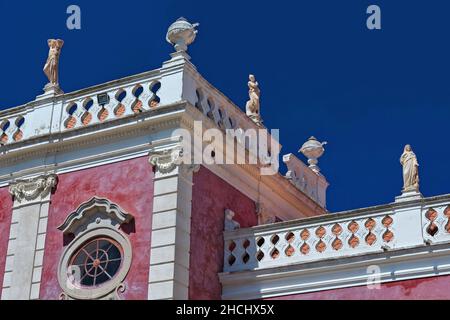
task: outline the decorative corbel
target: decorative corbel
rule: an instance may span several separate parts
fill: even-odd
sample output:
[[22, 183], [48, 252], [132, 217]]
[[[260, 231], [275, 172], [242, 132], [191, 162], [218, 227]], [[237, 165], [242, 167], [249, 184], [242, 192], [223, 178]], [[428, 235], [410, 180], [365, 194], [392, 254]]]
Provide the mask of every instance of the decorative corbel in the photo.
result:
[[159, 151], [151, 151], [150, 154], [149, 163], [157, 169], [160, 173], [167, 174], [171, 172], [178, 166], [182, 164], [183, 150], [182, 146], [176, 146], [176, 147]]
[[49, 194], [57, 185], [57, 176], [53, 174], [48, 175], [43, 175], [35, 178], [23, 180], [18, 180], [10, 185], [9, 190], [10, 194], [14, 197], [14, 199], [20, 203], [24, 201], [31, 201], [36, 199], [39, 197], [43, 198]]

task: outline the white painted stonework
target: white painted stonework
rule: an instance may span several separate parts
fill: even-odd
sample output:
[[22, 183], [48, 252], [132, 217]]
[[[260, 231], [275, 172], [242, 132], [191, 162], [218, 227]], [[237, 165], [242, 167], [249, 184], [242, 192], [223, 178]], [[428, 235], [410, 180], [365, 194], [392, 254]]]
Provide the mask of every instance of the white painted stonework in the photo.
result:
[[[0, 124], [9, 124], [8, 128], [0, 131], [0, 187], [10, 187], [14, 202], [6, 262], [1, 299], [39, 299], [51, 188], [55, 187], [57, 175], [145, 156], [155, 171], [148, 293], [148, 299], [188, 299], [189, 281], [193, 175], [199, 167], [182, 162], [181, 140], [172, 131], [181, 128], [188, 130], [194, 139], [210, 128], [224, 133], [227, 128], [241, 130], [265, 128], [256, 124], [226, 96], [201, 76], [185, 51], [188, 41], [178, 43], [171, 37], [178, 49], [160, 68], [69, 93], [49, 92], [24, 105], [0, 111]], [[288, 168], [287, 175], [260, 176], [260, 165], [240, 164], [225, 165], [203, 164], [211, 172], [254, 201], [260, 225], [255, 227], [224, 232], [224, 272], [220, 274], [224, 299], [250, 299], [360, 285], [367, 280], [367, 267], [373, 264], [380, 265], [382, 282], [449, 274], [450, 226], [450, 195], [424, 199], [420, 194], [405, 194], [392, 204], [329, 215], [326, 209], [326, 192], [328, 183], [324, 175], [306, 165], [291, 153], [282, 158]], [[98, 94], [108, 95], [109, 103], [99, 104]], [[194, 132], [194, 121], [202, 121], [202, 132]], [[280, 150], [282, 145], [268, 133], [268, 139]], [[109, 221], [116, 221], [113, 228], [125, 218], [119, 214]], [[229, 229], [236, 229], [238, 224], [228, 220]], [[90, 297], [104, 297], [103, 292], [95, 292]], [[277, 217], [285, 222], [272, 224]], [[223, 152], [222, 146], [215, 151]]]
[[[69, 172], [146, 155], [151, 150], [148, 142], [169, 137], [173, 129], [183, 127], [191, 129], [193, 119], [203, 122], [205, 128], [219, 128], [223, 130], [229, 128], [254, 129], [259, 128], [238, 107], [200, 75], [185, 52], [175, 52], [171, 59], [163, 63], [162, 68], [73, 92], [54, 96], [46, 96], [21, 106], [0, 112], [0, 122], [9, 121], [11, 125], [7, 133], [8, 138], [0, 156], [0, 186], [7, 186], [12, 177], [17, 178], [41, 174], [50, 169], [57, 174]], [[208, 168], [229, 183], [234, 185], [242, 192], [257, 202], [260, 197], [264, 202], [262, 207], [269, 213], [278, 209], [279, 218], [286, 220], [306, 215], [317, 206], [316, 200], [297, 190], [294, 186], [287, 183], [281, 174], [265, 177], [262, 181], [262, 185], [258, 186], [257, 167], [248, 165], [228, 166], [213, 165]], [[16, 141], [12, 138], [17, 129], [13, 124], [20, 116], [26, 120], [21, 127], [23, 134], [20, 140]], [[98, 104], [97, 95], [101, 93], [107, 93], [111, 101], [103, 107]], [[125, 112], [117, 115], [117, 108], [124, 106]], [[140, 104], [140, 111], [135, 113], [132, 108]], [[142, 93], [136, 98], [138, 88], [142, 88]], [[157, 82], [162, 86], [155, 91]], [[75, 103], [77, 107], [75, 111], [71, 110]], [[151, 104], [159, 99], [159, 104]], [[67, 128], [69, 122], [74, 124]]]
[[[391, 204], [329, 215], [225, 232], [224, 272], [220, 276], [223, 287], [223, 297], [227, 299], [259, 298], [332, 289], [366, 284], [370, 275], [366, 269], [373, 264], [381, 267], [380, 281], [385, 282], [448, 274], [450, 274], [448, 253], [450, 249], [450, 195], [427, 198], [421, 198], [410, 201], [398, 201]], [[433, 234], [434, 228], [429, 229], [431, 224], [435, 224], [437, 231]]]
[[189, 289], [190, 232], [191, 224], [192, 192], [192, 176], [194, 171], [198, 170], [199, 166], [186, 165], [179, 162], [180, 144], [179, 139], [164, 139], [153, 142], [149, 161], [155, 171], [151, 245], [148, 296], [149, 300], [173, 299], [182, 300], [188, 299]]
[[2, 300], [19, 300], [38, 299], [39, 295], [42, 267], [45, 245], [50, 195], [51, 190], [56, 186], [57, 180], [55, 175], [45, 175], [33, 179], [17, 181], [10, 186], [11, 193], [14, 197], [13, 215], [8, 246], [7, 260], [4, 278], [2, 294]]
[[[64, 250], [58, 265], [58, 281], [62, 290], [59, 297], [62, 300], [72, 300], [76, 299], [91, 300], [97, 299], [112, 300], [117, 300], [121, 299], [120, 294], [124, 292], [128, 289], [123, 282], [127, 275], [131, 266], [132, 256], [132, 246], [126, 234], [120, 230], [120, 225], [128, 223], [134, 219], [132, 215], [124, 211], [116, 204], [107, 199], [98, 197], [94, 197], [82, 204], [73, 212], [68, 215], [63, 224], [57, 228], [65, 235], [73, 234], [74, 238]], [[114, 240], [119, 244], [123, 251], [121, 259], [121, 267], [117, 274], [109, 281], [102, 285], [91, 288], [80, 288], [76, 285], [68, 277], [70, 262], [74, 255], [84, 243], [99, 237], [107, 237]], [[77, 271], [72, 268], [72, 274]]]
[[292, 154], [288, 154], [283, 156], [283, 162], [287, 165], [288, 169], [286, 174], [286, 178], [297, 188], [306, 194], [310, 197], [321, 206], [325, 208], [326, 206], [326, 190], [329, 185], [324, 176], [319, 172], [315, 172], [300, 160], [296, 156]]
[[[10, 122], [9, 128], [0, 135], [6, 135], [0, 151], [0, 187], [5, 187], [17, 180], [43, 175], [51, 172], [56, 175], [149, 155], [155, 168], [155, 191], [149, 291], [149, 299], [186, 299], [188, 295], [189, 275], [190, 215], [193, 172], [199, 167], [177, 163], [176, 158], [180, 143], [171, 140], [172, 131], [177, 128], [184, 128], [193, 132], [193, 120], [203, 121], [204, 130], [211, 128], [239, 128], [243, 130], [257, 127], [241, 110], [200, 75], [185, 52], [176, 52], [158, 69], [65, 94], [45, 94], [24, 105], [0, 112], [0, 123]], [[49, 193], [38, 202], [27, 204], [15, 202], [7, 260], [4, 282], [3, 299], [13, 298], [32, 299], [38, 298], [49, 200]], [[287, 220], [304, 216], [315, 210], [326, 212], [315, 200], [298, 189], [280, 174], [259, 179], [259, 168], [251, 165], [207, 165], [208, 169], [256, 202], [268, 213], [278, 208], [277, 217]], [[110, 102], [103, 106], [98, 103], [97, 94], [107, 94]], [[17, 246], [27, 246], [21, 253], [18, 259]], [[19, 238], [25, 229], [37, 230]]]

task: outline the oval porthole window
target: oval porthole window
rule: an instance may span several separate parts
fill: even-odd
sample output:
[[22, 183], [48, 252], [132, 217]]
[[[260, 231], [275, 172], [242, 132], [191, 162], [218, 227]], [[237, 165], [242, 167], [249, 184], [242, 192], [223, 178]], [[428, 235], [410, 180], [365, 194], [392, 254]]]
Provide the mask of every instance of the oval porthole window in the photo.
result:
[[131, 244], [126, 235], [119, 230], [115, 230], [108, 228], [101, 227], [76, 237], [66, 248], [61, 258], [58, 269], [58, 279], [63, 292], [61, 299], [118, 299], [116, 294], [118, 289], [123, 289], [124, 281], [131, 265], [132, 255], [132, 251]]
[[104, 198], [93, 197], [88, 201], [80, 205], [75, 211], [70, 213], [62, 225], [57, 228], [66, 236], [70, 236], [72, 240], [65, 244], [58, 266], [58, 282], [62, 290], [60, 296], [61, 300], [121, 299], [122, 294], [127, 290], [125, 280], [130, 269], [132, 261], [132, 246], [127, 234], [119, 226], [130, 222], [134, 219], [132, 215], [124, 211], [117, 205]]
[[78, 270], [76, 277], [70, 277], [70, 273], [68, 276], [71, 280], [73, 285], [82, 288], [100, 286], [108, 281], [113, 280], [121, 268], [123, 259], [123, 249], [120, 244], [112, 239], [104, 237], [100, 237], [89, 241], [77, 249], [71, 257], [68, 270]]

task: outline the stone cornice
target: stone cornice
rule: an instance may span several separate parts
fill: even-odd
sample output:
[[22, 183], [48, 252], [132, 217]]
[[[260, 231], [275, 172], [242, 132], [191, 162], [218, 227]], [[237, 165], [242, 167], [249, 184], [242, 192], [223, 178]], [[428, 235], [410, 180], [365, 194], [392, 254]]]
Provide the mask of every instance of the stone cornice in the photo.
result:
[[[113, 120], [100, 124], [69, 130], [62, 132], [34, 138], [24, 141], [3, 146], [0, 150], [10, 150], [5, 154], [0, 154], [0, 165], [7, 166], [26, 160], [74, 150], [101, 144], [120, 139], [145, 134], [166, 128], [184, 127], [193, 130], [193, 120], [204, 120], [204, 129], [217, 127], [213, 121], [205, 116], [189, 103], [185, 101], [146, 111], [140, 114]], [[262, 182], [268, 189], [277, 190], [282, 189], [286, 191], [279, 193], [281, 198], [301, 211], [305, 211], [305, 206], [314, 211], [319, 207], [314, 201], [296, 189], [282, 175], [264, 176]], [[223, 170], [235, 172], [239, 168], [257, 180], [259, 176], [259, 167], [254, 165], [242, 164], [231, 166], [220, 166]], [[27, 175], [43, 172], [49, 168], [55, 169], [54, 164], [48, 166], [36, 168], [36, 170], [27, 170]], [[91, 157], [82, 161], [92, 161]]]
[[178, 126], [181, 116], [179, 113], [184, 111], [185, 103], [181, 102], [171, 105], [165, 106], [155, 110], [146, 111], [139, 114], [119, 119], [112, 120], [104, 123], [65, 131], [61, 133], [54, 133], [47, 135], [30, 139], [19, 143], [12, 143], [6, 146], [0, 146], [0, 164], [6, 166], [27, 159], [46, 155], [58, 152], [63, 152], [90, 145], [94, 145], [116, 139], [147, 133], [151, 130], [163, 129]]
[[[299, 190], [280, 173], [274, 175], [266, 176], [260, 176], [261, 165], [241, 164], [236, 164], [232, 166], [228, 165], [216, 165], [229, 172], [237, 170], [233, 167], [237, 167], [243, 170], [257, 181], [261, 177], [261, 182], [266, 185], [268, 189], [278, 193], [283, 200], [297, 207], [300, 205], [306, 205], [310, 210], [314, 211], [318, 210], [324, 214], [328, 211], [323, 208], [313, 199], [305, 193]], [[225, 135], [225, 130], [218, 128], [215, 123], [187, 101], [186, 106], [186, 111], [181, 120], [181, 124], [187, 129], [192, 131], [194, 128], [193, 121], [202, 121], [204, 131], [210, 128], [220, 129]], [[283, 192], [278, 192], [278, 190], [283, 190]], [[250, 119], [249, 121], [256, 126]], [[248, 158], [248, 152], [246, 149], [247, 156]]]

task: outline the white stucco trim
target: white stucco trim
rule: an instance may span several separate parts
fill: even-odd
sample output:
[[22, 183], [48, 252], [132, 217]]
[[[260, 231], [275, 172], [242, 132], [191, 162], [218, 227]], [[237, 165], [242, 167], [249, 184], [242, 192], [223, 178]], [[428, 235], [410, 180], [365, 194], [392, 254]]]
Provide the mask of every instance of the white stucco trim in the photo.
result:
[[450, 242], [441, 244], [429, 246], [423, 245], [411, 248], [371, 254], [364, 254], [350, 258], [336, 259], [330, 259], [323, 261], [299, 264], [294, 264], [290, 266], [272, 268], [242, 272], [228, 273], [219, 274], [223, 287], [222, 299], [259, 299], [312, 292], [367, 285], [368, 281], [373, 285], [374, 275], [368, 271], [368, 266], [376, 266], [380, 268], [379, 283], [383, 283], [446, 275], [450, 275]]
[[39, 297], [43, 257], [44, 255], [48, 213], [49, 209], [50, 193], [57, 181], [55, 175], [47, 175], [28, 180], [22, 180], [11, 184], [10, 191], [14, 195], [13, 216], [10, 229], [10, 233], [2, 293], [2, 300], [21, 300], [38, 299]]
[[188, 165], [180, 164], [172, 166], [164, 162], [164, 169], [159, 168], [160, 161], [154, 159], [160, 155], [166, 161], [166, 157], [162, 151], [170, 153], [179, 149], [179, 142], [174, 142], [171, 138], [152, 142], [151, 161], [155, 166], [152, 229], [149, 276], [148, 295], [148, 300], [160, 300], [164, 299], [187, 300], [189, 296], [189, 272], [190, 250], [190, 232], [192, 197], [192, 179], [194, 168]]

